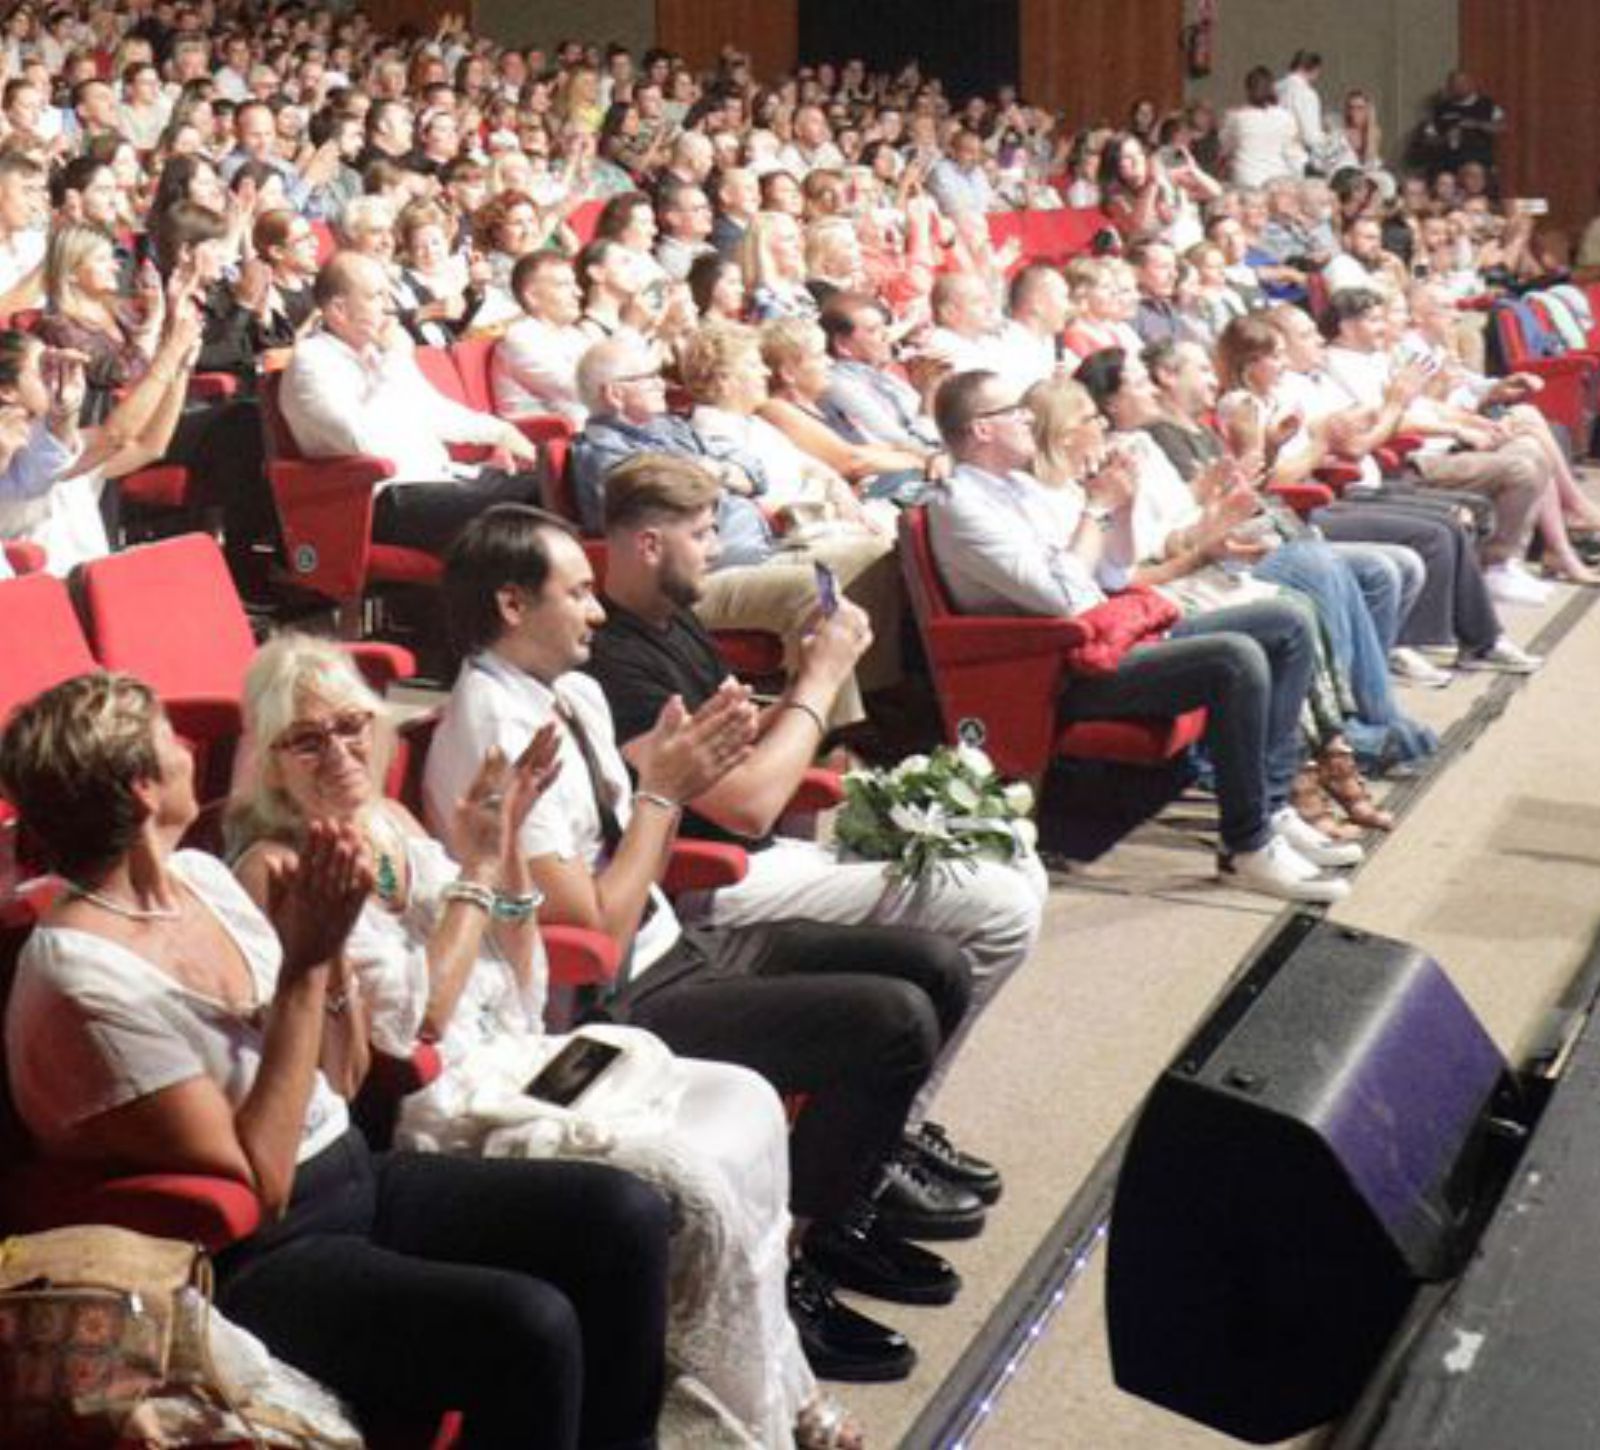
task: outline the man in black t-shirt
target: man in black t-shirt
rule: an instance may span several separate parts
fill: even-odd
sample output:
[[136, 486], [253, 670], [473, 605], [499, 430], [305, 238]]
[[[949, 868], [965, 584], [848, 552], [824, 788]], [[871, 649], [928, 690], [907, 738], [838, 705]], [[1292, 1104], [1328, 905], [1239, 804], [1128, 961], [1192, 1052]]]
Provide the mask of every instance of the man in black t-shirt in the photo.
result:
[[1492, 173], [1494, 166], [1494, 140], [1505, 125], [1504, 111], [1490, 98], [1478, 92], [1470, 75], [1462, 70], [1450, 72], [1444, 90], [1435, 102], [1428, 130], [1437, 147], [1432, 171], [1457, 170], [1465, 163], [1478, 162]]
[[[841, 859], [832, 847], [772, 834], [807, 769], [813, 764], [835, 696], [872, 640], [871, 625], [862, 610], [842, 597], [831, 614], [819, 613], [802, 640], [797, 668], [785, 691], [763, 715], [752, 757], [686, 806], [684, 831], [738, 842], [751, 852], [747, 877], [734, 886], [679, 901], [682, 910], [718, 926], [734, 926], [795, 917], [844, 924], [890, 924], [928, 929], [959, 943], [973, 972], [973, 1008], [947, 1042], [913, 1112], [905, 1153], [908, 1161], [991, 1198], [999, 1193], [999, 1176], [989, 1165], [952, 1147], [945, 1132], [921, 1117], [976, 1016], [1029, 954], [1038, 934], [1047, 881], [1031, 853], [1012, 865], [987, 860], [959, 873], [938, 873], [913, 888], [892, 879], [880, 863]], [[587, 668], [606, 693], [620, 743], [647, 733], [664, 703], [676, 694], [690, 710], [713, 695], [729, 672], [691, 608], [715, 557], [716, 480], [691, 460], [645, 453], [614, 470], [607, 479], [605, 500], [608, 547], [606, 621], [595, 635]]]

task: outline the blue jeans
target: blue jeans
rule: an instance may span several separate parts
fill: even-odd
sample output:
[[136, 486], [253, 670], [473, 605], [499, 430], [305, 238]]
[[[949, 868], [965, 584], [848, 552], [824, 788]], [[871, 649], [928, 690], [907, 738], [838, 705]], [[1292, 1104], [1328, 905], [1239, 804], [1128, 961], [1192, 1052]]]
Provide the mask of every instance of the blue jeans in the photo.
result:
[[1335, 668], [1349, 684], [1357, 713], [1346, 730], [1361, 756], [1375, 761], [1406, 760], [1429, 754], [1437, 743], [1431, 732], [1407, 718], [1396, 702], [1388, 666], [1388, 652], [1398, 635], [1401, 578], [1391, 561], [1376, 554], [1337, 553], [1321, 540], [1298, 539], [1281, 547], [1255, 568], [1256, 577], [1297, 590], [1314, 600]]
[[1315, 663], [1314, 626], [1306, 606], [1287, 600], [1267, 600], [1203, 613], [1180, 620], [1166, 640], [1135, 647], [1110, 676], [1072, 679], [1061, 703], [1065, 719], [1091, 719], [1135, 715], [1172, 715], [1203, 706], [1208, 712], [1204, 740], [1215, 770], [1222, 845], [1230, 854], [1264, 847], [1271, 836], [1270, 815], [1285, 804], [1301, 758], [1300, 715]]

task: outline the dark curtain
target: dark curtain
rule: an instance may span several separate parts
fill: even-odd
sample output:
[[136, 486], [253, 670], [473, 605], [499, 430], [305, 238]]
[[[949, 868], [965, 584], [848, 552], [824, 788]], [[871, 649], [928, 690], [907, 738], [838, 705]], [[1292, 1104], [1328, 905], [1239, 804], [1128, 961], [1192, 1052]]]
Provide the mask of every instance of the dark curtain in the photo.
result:
[[861, 57], [872, 71], [898, 71], [909, 59], [919, 59], [924, 76], [941, 77], [951, 98], [958, 101], [973, 93], [992, 94], [999, 84], [1019, 81], [1018, 0], [799, 0], [799, 58], [805, 64]]

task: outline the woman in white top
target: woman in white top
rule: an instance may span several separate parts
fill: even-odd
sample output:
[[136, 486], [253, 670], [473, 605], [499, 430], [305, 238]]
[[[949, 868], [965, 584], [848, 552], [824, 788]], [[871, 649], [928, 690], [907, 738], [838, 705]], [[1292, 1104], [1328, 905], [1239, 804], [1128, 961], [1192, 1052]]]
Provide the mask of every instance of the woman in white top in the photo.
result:
[[1258, 187], [1279, 176], [1303, 174], [1305, 158], [1294, 116], [1277, 102], [1273, 77], [1269, 69], [1257, 66], [1246, 77], [1247, 104], [1227, 112], [1220, 131], [1221, 152], [1231, 184], [1237, 187]]
[[467, 1444], [652, 1446], [662, 1384], [667, 1216], [659, 1196], [615, 1170], [594, 1164], [484, 1163], [398, 1153], [375, 1160], [349, 1125], [343, 1097], [365, 1072], [366, 1049], [344, 942], [373, 882], [364, 843], [350, 828], [316, 824], [271, 874], [269, 923], [218, 860], [175, 847], [197, 815], [192, 762], [148, 688], [125, 675], [78, 676], [19, 708], [0, 739], [0, 785], [68, 888], [24, 946], [6, 1014], [6, 1063], [16, 1110], [43, 1154], [107, 1173], [196, 1174], [242, 1182], [260, 1199], [262, 1227], [217, 1257], [217, 1305], [282, 1357], [344, 1394], [362, 1418], [427, 1422], [450, 1408], [464, 1412]]
[[545, 1034], [546, 967], [534, 909], [540, 904], [518, 836], [523, 822], [557, 771], [557, 728], [545, 726], [514, 766], [493, 751], [455, 812], [451, 857], [402, 806], [379, 792], [394, 736], [381, 705], [339, 649], [307, 637], [285, 634], [263, 648], [247, 676], [245, 715], [253, 757], [231, 814], [230, 836], [245, 847], [235, 869], [259, 903], [312, 822], [330, 822], [363, 835], [375, 862], [375, 888], [353, 926], [346, 948], [366, 1032], [377, 1049], [404, 1059], [421, 1039], [437, 1042], [444, 1065], [439, 1079], [403, 1103], [396, 1140], [404, 1147], [493, 1157], [591, 1159], [634, 1171], [675, 1203], [668, 1358], [674, 1369], [702, 1380], [762, 1446], [789, 1446], [799, 1425], [813, 1444], [818, 1420], [838, 1421], [838, 1409], [819, 1399], [785, 1303], [789, 1229], [786, 1120], [775, 1092], [752, 1072], [725, 1064], [674, 1058], [658, 1039], [637, 1029], [587, 1026], [582, 1035], [623, 1052], [569, 1107], [540, 1101], [525, 1088], [571, 1039]]

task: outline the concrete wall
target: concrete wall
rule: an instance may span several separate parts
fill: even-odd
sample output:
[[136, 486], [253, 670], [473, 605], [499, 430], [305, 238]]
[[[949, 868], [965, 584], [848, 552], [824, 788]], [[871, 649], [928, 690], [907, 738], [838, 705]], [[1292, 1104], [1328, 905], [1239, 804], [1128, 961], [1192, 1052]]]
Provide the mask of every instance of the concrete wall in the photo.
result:
[[614, 39], [638, 53], [654, 45], [656, 33], [655, 0], [476, 0], [474, 13], [477, 27], [501, 43], [538, 43], [549, 45], [564, 37], [605, 43]]
[[1375, 98], [1388, 156], [1396, 160], [1430, 97], [1458, 61], [1458, 0], [1218, 0], [1212, 75], [1186, 85], [1188, 98], [1206, 97], [1224, 108], [1242, 102], [1244, 74], [1259, 63], [1281, 75], [1297, 48], [1319, 51], [1325, 63], [1319, 87], [1326, 109], [1336, 112], [1349, 89], [1363, 89]]

